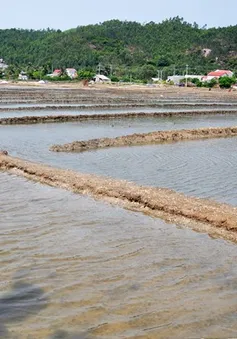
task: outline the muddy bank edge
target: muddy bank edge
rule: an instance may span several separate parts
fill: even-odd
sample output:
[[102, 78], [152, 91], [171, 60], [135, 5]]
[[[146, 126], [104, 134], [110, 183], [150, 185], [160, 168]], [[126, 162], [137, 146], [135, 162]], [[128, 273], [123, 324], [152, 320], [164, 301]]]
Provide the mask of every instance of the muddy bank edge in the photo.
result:
[[237, 208], [225, 204], [221, 204], [207, 199], [201, 199], [187, 196], [168, 189], [140, 186], [130, 182], [88, 174], [84, 174], [69, 170], [65, 170], [27, 161], [2, 154], [0, 154], [0, 168], [1, 170], [16, 174], [40, 183], [69, 190], [75, 193], [86, 194], [121, 206], [125, 208], [142, 212], [157, 217], [159, 217], [169, 222], [188, 226], [198, 231], [204, 231], [213, 236], [219, 236], [233, 241], [237, 241]]
[[93, 139], [85, 141], [77, 141], [70, 143], [62, 145], [52, 145], [50, 148], [51, 151], [60, 152], [81, 152], [94, 149], [100, 149], [112, 147], [133, 146], [139, 146], [153, 144], [159, 144], [167, 142], [172, 142], [194, 140], [217, 138], [232, 137], [237, 136], [237, 129], [236, 125], [231, 127], [216, 127], [193, 129], [172, 130], [168, 131], [158, 131], [146, 133], [138, 134], [136, 133], [131, 135], [123, 136], [112, 138], [105, 138]]

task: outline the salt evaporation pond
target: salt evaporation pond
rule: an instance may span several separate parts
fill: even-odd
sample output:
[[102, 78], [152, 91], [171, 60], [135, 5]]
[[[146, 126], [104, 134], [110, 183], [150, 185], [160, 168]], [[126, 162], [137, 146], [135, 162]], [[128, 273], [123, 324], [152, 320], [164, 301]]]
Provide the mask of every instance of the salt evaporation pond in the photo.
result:
[[236, 125], [237, 116], [215, 116], [153, 119], [133, 119], [106, 121], [99, 121], [75, 123], [30, 125], [18, 126], [2, 126], [0, 130], [2, 140], [1, 145], [12, 155], [61, 167], [74, 169], [78, 171], [92, 173], [126, 179], [142, 185], [148, 185], [166, 187], [194, 196], [212, 198], [222, 202], [226, 202], [235, 205], [237, 204], [237, 186], [235, 170], [237, 165], [237, 158], [235, 150], [237, 146], [237, 138], [182, 142], [171, 144], [135, 147], [126, 147], [93, 151], [82, 153], [56, 153], [48, 151], [51, 145], [57, 143], [61, 144], [78, 140], [84, 140], [103, 137], [113, 137], [127, 134], [148, 132], [154, 130], [168, 130], [173, 129], [224, 126]]
[[[221, 239], [212, 239], [206, 234], [202, 234], [137, 213], [124, 210], [90, 198], [31, 182], [19, 177], [0, 172], [0, 337], [21, 339], [30, 338], [43, 339], [146, 338], [237, 337], [236, 312], [237, 246]], [[143, 184], [169, 187], [194, 195], [204, 196], [211, 195], [219, 200], [236, 204], [235, 170], [237, 163], [236, 150], [237, 138], [187, 142], [150, 146], [108, 149], [77, 154], [54, 153], [47, 150], [51, 144], [103, 137], [162, 130], [236, 125], [236, 115], [220, 116], [211, 116], [156, 119], [134, 119], [72, 123], [13, 126], [0, 126], [0, 144], [13, 155], [65, 168], [123, 178]]]
[[0, 333], [2, 338], [45, 338], [49, 339], [64, 338], [70, 339], [75, 338], [148, 338], [232, 337], [237, 335], [236, 312], [237, 246], [220, 239], [215, 241], [206, 234], [201, 234], [140, 214], [132, 212], [65, 191], [30, 182], [16, 176], [0, 173], [0, 190], [1, 207], [0, 234]]
[[[48, 105], [44, 110], [32, 110], [6, 111], [0, 111], [0, 118], [10, 118], [28, 116], [43, 116], [66, 115], [79, 115], [110, 114], [133, 113], [138, 113], [142, 112], [147, 113], [156, 113], [177, 112], [192, 113], [192, 107], [176, 108], [154, 107], [140, 107], [114, 108], [102, 109], [98, 108], [86, 109], [67, 109], [66, 105], [65, 109], [47, 109]], [[210, 112], [214, 114], [216, 110], [219, 112], [221, 110], [228, 112], [228, 114], [237, 113], [237, 109], [230, 106], [217, 107], [211, 106], [209, 107], [195, 107], [195, 111], [202, 112]], [[57, 108], [57, 105], [53, 106]], [[37, 108], [40, 106], [36, 106]]]

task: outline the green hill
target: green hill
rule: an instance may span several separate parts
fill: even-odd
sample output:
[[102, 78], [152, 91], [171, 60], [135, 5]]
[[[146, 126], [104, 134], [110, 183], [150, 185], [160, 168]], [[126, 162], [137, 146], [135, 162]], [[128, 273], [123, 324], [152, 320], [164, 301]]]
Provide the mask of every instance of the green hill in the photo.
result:
[[[63, 32], [59, 30], [30, 30], [14, 29], [0, 30], [0, 55], [8, 64], [20, 68], [32, 67], [37, 68], [42, 67], [45, 73], [51, 71], [52, 68], [59, 68], [74, 67], [78, 69], [95, 70], [99, 63], [105, 74], [112, 72], [117, 76], [129, 70], [130, 74], [137, 76], [143, 73], [150, 76], [155, 76], [158, 69], [163, 69], [167, 74], [173, 72], [175, 67], [177, 73], [181, 73], [185, 68], [185, 64], [189, 65], [190, 72], [203, 73], [216, 68], [229, 68], [233, 71], [237, 71], [237, 25], [221, 28], [200, 29], [196, 23], [192, 24], [186, 22], [181, 18], [177, 17], [158, 23], [151, 22], [144, 24], [115, 20], [104, 22], [100, 24], [79, 27]], [[203, 49], [211, 49], [210, 55], [204, 57]]]

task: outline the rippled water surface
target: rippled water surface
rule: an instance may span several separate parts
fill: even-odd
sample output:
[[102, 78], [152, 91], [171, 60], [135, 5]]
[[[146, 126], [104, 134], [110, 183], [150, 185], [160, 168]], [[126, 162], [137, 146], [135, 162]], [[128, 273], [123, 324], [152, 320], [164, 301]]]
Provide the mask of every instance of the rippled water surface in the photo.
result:
[[[72, 339], [115, 338], [237, 338], [237, 246], [228, 242], [210, 238], [207, 234], [203, 234], [138, 213], [132, 212], [83, 196], [31, 182], [15, 176], [0, 172], [0, 338], [20, 339], [31, 338], [53, 339], [64, 338]], [[107, 136], [112, 137], [126, 134], [175, 129], [237, 125], [237, 117], [233, 115], [156, 119], [133, 119], [71, 123], [6, 126], [0, 126], [0, 147], [8, 150], [12, 155], [61, 167], [127, 179], [142, 184], [169, 187], [187, 194], [214, 198], [237, 205], [236, 156], [237, 138], [207, 140], [138, 147], [108, 149], [77, 154], [54, 153], [49, 151], [50, 145]]]
[[63, 143], [107, 136], [112, 137], [127, 134], [147, 132], [151, 131], [214, 126], [232, 126], [237, 124], [237, 116], [212, 116], [154, 119], [130, 119], [106, 121], [96, 121], [77, 123], [29, 125], [17, 126], [1, 126], [1, 145], [13, 155], [48, 163], [61, 167], [75, 169], [79, 171], [94, 173], [131, 180], [143, 185], [149, 185], [167, 187], [191, 195], [212, 198], [225, 202], [237, 205], [237, 185], [236, 176], [237, 158], [236, 154], [237, 138], [223, 139], [215, 139], [203, 141], [194, 141], [169, 144], [126, 148], [127, 147], [94, 151], [77, 154], [54, 153], [48, 150], [51, 145], [57, 143]]
[[11, 175], [0, 173], [0, 189], [1, 208], [0, 231], [0, 328], [1, 338], [150, 338], [236, 337], [237, 333], [236, 313], [237, 271], [237, 246], [221, 240], [212, 240], [208, 235], [196, 233], [188, 229], [183, 229], [143, 215], [124, 210], [61, 190], [39, 185]]

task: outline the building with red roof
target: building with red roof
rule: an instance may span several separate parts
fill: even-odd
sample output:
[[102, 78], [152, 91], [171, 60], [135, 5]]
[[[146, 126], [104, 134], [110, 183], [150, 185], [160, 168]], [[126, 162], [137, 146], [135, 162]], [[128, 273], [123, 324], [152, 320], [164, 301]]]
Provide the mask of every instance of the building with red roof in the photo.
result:
[[231, 77], [233, 76], [233, 72], [228, 70], [215, 70], [217, 71], [213, 71], [207, 74], [207, 76], [203, 77], [202, 81], [209, 81], [215, 78], [215, 79], [219, 79], [221, 77], [226, 76]]

